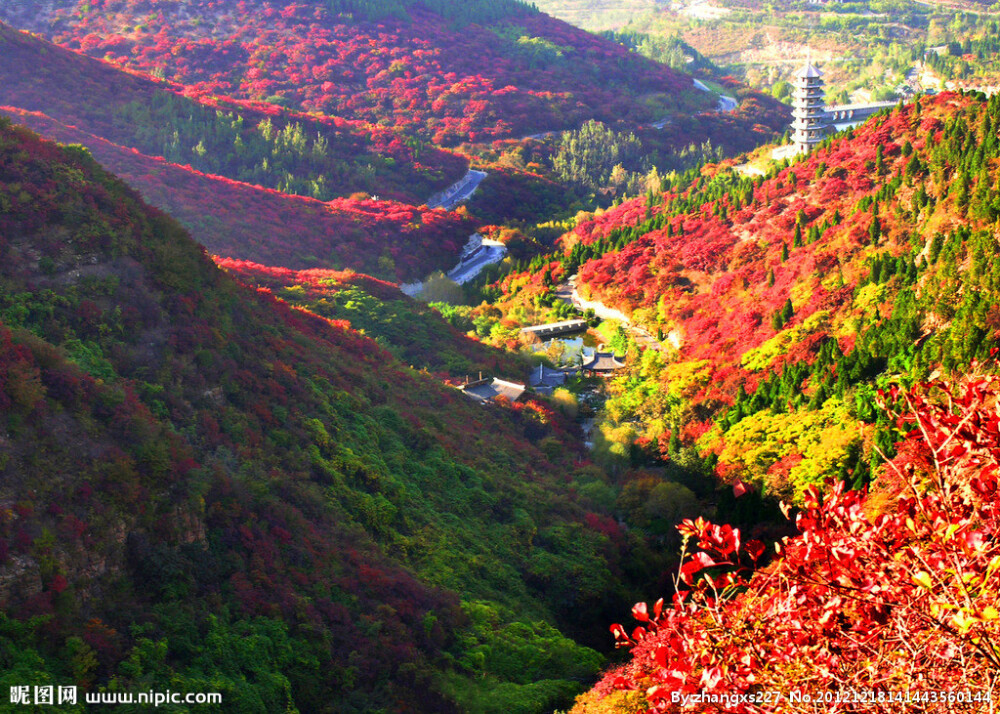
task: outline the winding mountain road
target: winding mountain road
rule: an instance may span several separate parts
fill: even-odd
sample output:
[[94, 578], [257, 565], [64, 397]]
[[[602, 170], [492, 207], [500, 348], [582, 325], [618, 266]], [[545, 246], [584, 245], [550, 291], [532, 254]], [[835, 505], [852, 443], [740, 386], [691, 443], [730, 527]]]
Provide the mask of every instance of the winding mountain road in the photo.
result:
[[442, 208], [449, 211], [454, 209], [462, 202], [468, 199], [475, 191], [488, 174], [482, 171], [470, 169], [463, 178], [443, 191], [431, 197], [427, 203], [428, 208]]
[[[734, 97], [722, 94], [718, 95], [717, 111], [725, 113], [736, 111], [738, 107], [738, 102]], [[714, 91], [704, 83], [697, 79], [693, 79], [694, 86], [698, 89], [710, 93]]]
[[[474, 233], [470, 237], [461, 255], [459, 263], [445, 275], [458, 284], [461, 285], [473, 279], [488, 266], [502, 260], [507, 255], [507, 249], [503, 244], [495, 240], [483, 238], [480, 234]], [[411, 283], [401, 284], [400, 288], [403, 293], [411, 297], [416, 297], [423, 290], [424, 281]]]
[[640, 326], [634, 324], [625, 314], [618, 310], [607, 306], [600, 302], [588, 300], [581, 296], [576, 286], [576, 275], [572, 275], [566, 282], [559, 285], [556, 292], [558, 298], [570, 304], [582, 312], [589, 309], [593, 310], [595, 315], [603, 319], [619, 320], [641, 348], [660, 351], [664, 349], [662, 344], [648, 331]]
[[460, 286], [473, 279], [486, 267], [503, 259], [507, 251], [505, 246], [498, 242], [475, 235], [479, 237], [480, 243], [479, 247], [463, 258], [461, 262], [451, 271], [446, 275]]

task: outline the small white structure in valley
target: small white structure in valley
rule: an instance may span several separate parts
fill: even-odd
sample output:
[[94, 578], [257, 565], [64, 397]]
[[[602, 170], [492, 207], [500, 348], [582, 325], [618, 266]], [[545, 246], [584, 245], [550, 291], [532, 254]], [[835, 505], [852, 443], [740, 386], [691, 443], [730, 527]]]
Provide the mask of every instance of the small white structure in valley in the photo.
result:
[[793, 121], [791, 125], [793, 131], [792, 140], [797, 154], [810, 151], [816, 144], [821, 142], [826, 132], [827, 121], [823, 87], [822, 73], [808, 60], [796, 75], [793, 96]]

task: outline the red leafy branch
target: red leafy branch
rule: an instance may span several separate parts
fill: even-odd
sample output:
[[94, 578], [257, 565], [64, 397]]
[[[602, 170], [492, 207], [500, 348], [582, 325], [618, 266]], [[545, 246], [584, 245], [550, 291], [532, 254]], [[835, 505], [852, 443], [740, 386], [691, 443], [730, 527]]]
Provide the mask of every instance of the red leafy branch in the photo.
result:
[[[697, 519], [678, 526], [686, 542], [670, 604], [636, 605], [632, 613], [642, 625], [629, 636], [621, 625], [611, 627], [619, 646], [631, 647], [632, 661], [607, 676], [596, 688], [594, 697], [621, 690], [640, 694], [645, 711], [889, 711], [893, 705], [873, 701], [870, 706], [842, 695], [851, 691], [926, 694], [915, 711], [955, 711], [955, 703], [931, 701], [932, 692], [960, 692], [967, 699], [961, 711], [988, 711], [987, 697], [1000, 673], [1000, 519], [1000, 391], [997, 378], [975, 375], [950, 385], [938, 380], [882, 395], [883, 407], [901, 424], [911, 427], [896, 459], [887, 464], [881, 487], [894, 486], [899, 494], [886, 512], [876, 512], [866, 493], [847, 490], [842, 483], [829, 484], [824, 494], [811, 490], [795, 520], [800, 534], [776, 544], [773, 562], [758, 568], [765, 549], [760, 542], [741, 543], [739, 531]], [[790, 707], [788, 696], [793, 690], [815, 695], [839, 691], [842, 696]], [[711, 703], [679, 696], [712, 693], [729, 697]], [[785, 695], [773, 700], [748, 696], [770, 691]]]

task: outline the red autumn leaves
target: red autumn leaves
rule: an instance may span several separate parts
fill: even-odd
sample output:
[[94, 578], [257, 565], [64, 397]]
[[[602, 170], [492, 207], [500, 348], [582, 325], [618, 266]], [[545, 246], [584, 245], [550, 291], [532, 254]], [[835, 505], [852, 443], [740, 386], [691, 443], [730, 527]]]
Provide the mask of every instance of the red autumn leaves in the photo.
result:
[[[1000, 526], [1000, 491], [996, 477], [1000, 460], [1000, 416], [997, 378], [968, 378], [955, 386], [936, 381], [887, 395], [886, 409], [902, 424], [913, 427], [898, 457], [886, 467], [885, 484], [895, 480], [900, 493], [894, 503], [879, 513], [863, 493], [833, 484], [824, 495], [811, 490], [795, 522], [800, 534], [775, 545], [772, 563], [757, 568], [766, 548], [758, 540], [741, 544], [740, 531], [704, 521], [685, 521], [678, 530], [699, 549], [683, 560], [672, 603], [638, 604], [631, 611], [641, 625], [629, 636], [621, 625], [611, 627], [617, 641], [632, 648], [632, 662], [606, 676], [592, 696], [605, 696], [616, 690], [639, 691], [650, 712], [706, 711], [704, 704], [684, 704], [678, 693], [752, 694], [772, 690], [787, 696], [770, 704], [734, 698], [709, 710], [744, 712], [788, 711], [788, 692], [841, 692], [873, 689], [888, 692], [963, 692], [982, 701], [991, 676], [1000, 663], [1000, 612], [998, 606], [1000, 547], [993, 535]], [[833, 698], [826, 711], [867, 710]]]

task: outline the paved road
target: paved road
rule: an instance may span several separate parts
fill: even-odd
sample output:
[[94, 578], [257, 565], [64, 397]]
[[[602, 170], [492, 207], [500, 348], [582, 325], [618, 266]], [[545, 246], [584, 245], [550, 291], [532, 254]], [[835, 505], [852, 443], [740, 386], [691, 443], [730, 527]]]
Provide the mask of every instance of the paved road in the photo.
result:
[[[504, 245], [496, 241], [484, 239], [477, 233], [471, 235], [458, 264], [446, 274], [448, 278], [461, 285], [473, 279], [489, 265], [501, 261], [506, 255], [507, 251]], [[411, 297], [416, 297], [423, 289], [423, 281], [400, 285], [401, 292]]]
[[470, 169], [462, 179], [443, 191], [430, 198], [427, 204], [429, 208], [443, 208], [447, 210], [452, 210], [471, 196], [486, 177], [486, 172]]
[[473, 279], [487, 266], [500, 261], [506, 254], [506, 249], [503, 245], [484, 242], [481, 248], [464, 260], [446, 275], [460, 285]]
[[[717, 110], [721, 112], [734, 112], [738, 107], [738, 102], [734, 97], [720, 94], [718, 97]], [[693, 79], [693, 83], [696, 88], [705, 92], [715, 92], [711, 88], [698, 79]]]
[[748, 163], [734, 166], [733, 169], [738, 173], [745, 176], [766, 176], [766, 172], [761, 168]]
[[538, 133], [524, 136], [521, 140], [534, 139], [538, 139], [538, 140], [562, 134], [565, 131], [571, 131], [567, 129], [568, 130], [555, 130]]
[[721, 112], [732, 112], [736, 111], [738, 107], [738, 103], [735, 98], [725, 95], [720, 95], [718, 102], [718, 110]]
[[423, 282], [416, 282], [412, 283], [408, 283], [400, 284], [400, 290], [407, 296], [415, 298], [423, 289]]
[[576, 287], [576, 275], [570, 277], [568, 281], [558, 286], [556, 293], [558, 298], [572, 305], [582, 312], [592, 308], [597, 316], [603, 319], [608, 319], [620, 321], [639, 346], [644, 349], [662, 350], [663, 346], [650, 332], [638, 325], [634, 325], [628, 317], [618, 310], [607, 306], [602, 303], [585, 299], [580, 295]]

